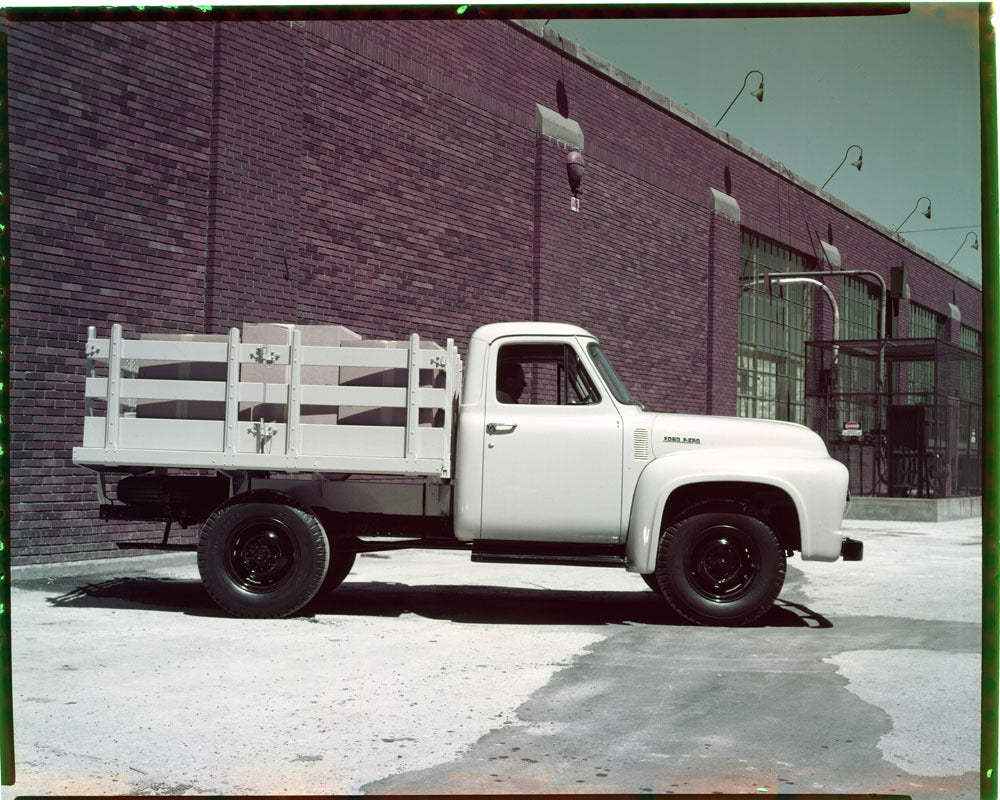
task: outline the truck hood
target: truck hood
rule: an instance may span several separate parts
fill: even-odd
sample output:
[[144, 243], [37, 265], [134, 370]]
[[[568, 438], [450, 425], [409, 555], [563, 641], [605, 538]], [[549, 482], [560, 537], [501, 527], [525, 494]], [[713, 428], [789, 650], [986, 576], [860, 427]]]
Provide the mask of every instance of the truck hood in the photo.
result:
[[827, 447], [819, 436], [804, 426], [792, 423], [743, 418], [657, 413], [644, 415], [651, 418], [651, 444], [654, 457], [660, 457], [676, 453], [703, 453], [714, 450], [753, 449], [762, 455], [783, 455], [797, 457], [828, 457]]

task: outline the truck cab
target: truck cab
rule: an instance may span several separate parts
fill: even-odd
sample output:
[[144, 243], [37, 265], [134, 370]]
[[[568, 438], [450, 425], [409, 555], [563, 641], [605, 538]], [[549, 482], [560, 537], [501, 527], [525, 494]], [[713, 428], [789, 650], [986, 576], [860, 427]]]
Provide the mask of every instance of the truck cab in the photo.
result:
[[[623, 514], [623, 450], [625, 419], [637, 407], [626, 392], [617, 400], [599, 377], [591, 352], [600, 350], [596, 340], [579, 327], [542, 323], [508, 323], [481, 327], [471, 339], [463, 394], [459, 413], [456, 494], [456, 535], [463, 540], [486, 539], [589, 542], [612, 544], [622, 542], [627, 524], [627, 509]], [[520, 391], [510, 392], [511, 375]]]
[[[838, 531], [847, 500], [848, 469], [829, 457], [821, 438], [802, 426], [784, 422], [647, 412], [631, 397], [593, 336], [579, 327], [546, 323], [507, 323], [481, 327], [472, 337], [459, 419], [455, 507], [455, 536], [473, 543], [482, 560], [568, 559], [571, 547], [581, 562], [621, 559], [627, 570], [641, 574], [685, 616], [699, 622], [749, 619], [773, 602], [784, 579], [786, 556], [798, 551], [808, 560], [860, 559], [861, 546]], [[762, 576], [771, 582], [768, 591], [757, 592]]]

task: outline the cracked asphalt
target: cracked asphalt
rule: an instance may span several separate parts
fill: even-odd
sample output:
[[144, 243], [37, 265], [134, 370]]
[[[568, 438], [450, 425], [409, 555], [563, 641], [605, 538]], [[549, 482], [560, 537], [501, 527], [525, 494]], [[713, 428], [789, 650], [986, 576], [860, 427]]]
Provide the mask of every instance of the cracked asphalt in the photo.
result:
[[614, 569], [472, 564], [464, 553], [405, 551], [360, 558], [345, 584], [292, 619], [251, 621], [224, 617], [201, 589], [192, 553], [14, 568], [12, 588], [16, 784], [3, 787], [4, 796], [59, 794], [419, 794], [492, 793], [876, 793], [964, 800], [978, 797], [981, 604], [980, 519], [942, 523], [846, 521], [844, 530], [865, 542], [864, 562], [819, 564], [790, 559], [788, 580], [775, 608], [752, 628], [718, 629], [690, 626], [672, 614], [639, 578]]

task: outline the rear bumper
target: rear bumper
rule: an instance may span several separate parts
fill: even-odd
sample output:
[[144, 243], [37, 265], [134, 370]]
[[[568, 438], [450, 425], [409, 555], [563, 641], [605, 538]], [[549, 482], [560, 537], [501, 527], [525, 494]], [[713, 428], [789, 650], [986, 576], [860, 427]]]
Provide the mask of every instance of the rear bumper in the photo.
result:
[[863, 558], [863, 542], [846, 537], [842, 538], [841, 557], [844, 561], [861, 561]]

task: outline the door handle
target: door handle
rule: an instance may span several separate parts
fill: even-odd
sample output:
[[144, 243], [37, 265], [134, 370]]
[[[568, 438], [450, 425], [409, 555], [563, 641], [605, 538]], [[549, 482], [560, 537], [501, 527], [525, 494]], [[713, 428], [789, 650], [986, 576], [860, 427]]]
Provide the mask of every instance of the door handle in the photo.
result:
[[491, 435], [499, 435], [512, 433], [516, 428], [518, 424], [500, 423], [488, 423], [486, 427], [487, 433]]

